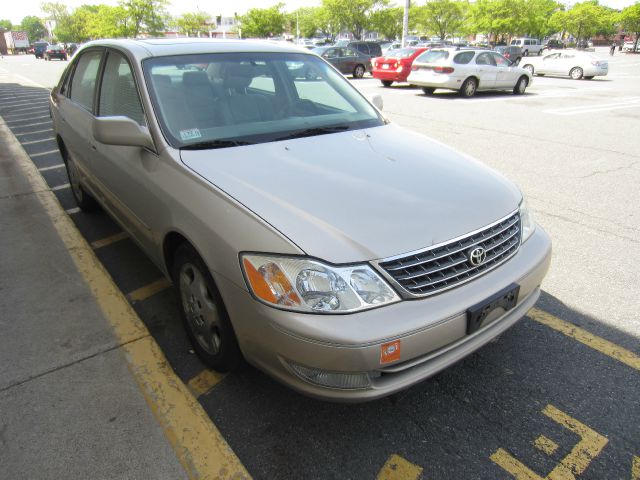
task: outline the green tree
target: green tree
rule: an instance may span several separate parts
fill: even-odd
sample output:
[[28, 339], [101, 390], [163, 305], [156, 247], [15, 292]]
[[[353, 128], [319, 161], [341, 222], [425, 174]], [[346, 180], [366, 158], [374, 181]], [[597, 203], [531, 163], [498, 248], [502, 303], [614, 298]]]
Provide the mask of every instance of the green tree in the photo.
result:
[[566, 31], [573, 35], [578, 40], [590, 38], [597, 34], [609, 35], [614, 32], [614, 10], [598, 5], [597, 1], [589, 1], [576, 4], [566, 11], [558, 11], [553, 14], [550, 19], [550, 26], [557, 31]]
[[640, 2], [633, 5], [625, 8], [624, 8], [620, 14], [618, 18], [621, 25], [622, 25], [626, 32], [633, 32], [635, 35], [635, 40], [634, 47], [633, 51], [635, 52], [637, 48], [640, 35]]
[[285, 4], [280, 3], [269, 8], [263, 9], [255, 8], [251, 9], [244, 15], [239, 17], [243, 37], [251, 37], [264, 38], [279, 35], [283, 33], [285, 28], [286, 17], [282, 10]]
[[375, 11], [370, 15], [370, 28], [388, 39], [393, 40], [402, 36], [403, 18], [403, 8], [399, 7], [389, 7], [391, 8], [382, 9]]
[[0, 20], [0, 29], [11, 30], [13, 26], [11, 21], [6, 19], [2, 19], [4, 20]]
[[414, 17], [414, 25], [418, 26], [423, 31], [436, 34], [443, 40], [449, 35], [458, 33], [464, 25], [466, 14], [468, 12], [469, 6], [466, 1], [448, 0], [430, 0], [423, 6], [415, 8], [413, 13]]
[[388, 0], [322, 0], [322, 6], [325, 8], [328, 22], [334, 30], [338, 32], [344, 30], [351, 32], [356, 39], [361, 39], [363, 34], [371, 25], [371, 15], [379, 9], [387, 6]]
[[26, 31], [28, 37], [31, 43], [42, 39], [47, 37], [48, 33], [46, 28], [42, 21], [38, 17], [34, 16], [27, 16], [23, 18], [19, 29]]
[[554, 0], [525, 0], [523, 4], [523, 13], [521, 17], [518, 34], [524, 34], [536, 38], [541, 38], [550, 35], [556, 31], [550, 25], [549, 20], [554, 13], [562, 9], [562, 5]]
[[287, 20], [289, 27], [289, 31], [295, 34], [299, 31], [300, 36], [303, 38], [309, 38], [314, 36], [319, 31], [323, 31], [321, 7], [302, 7], [292, 12], [287, 15]]
[[[84, 16], [85, 25], [84, 32], [89, 39], [112, 38], [119, 38], [126, 37], [130, 29], [130, 20], [126, 10], [120, 6], [110, 6], [101, 4], [95, 7], [95, 11], [87, 10]], [[77, 9], [74, 13], [76, 15]]]
[[177, 27], [180, 32], [189, 36], [196, 36], [200, 33], [207, 33], [208, 29], [207, 22], [211, 21], [210, 15], [200, 11], [193, 13], [186, 13], [178, 17], [175, 21]]
[[143, 32], [150, 36], [160, 36], [166, 29], [166, 25], [169, 19], [166, 9], [169, 0], [121, 0], [120, 6], [125, 9], [130, 20], [128, 24], [128, 36], [135, 38]]

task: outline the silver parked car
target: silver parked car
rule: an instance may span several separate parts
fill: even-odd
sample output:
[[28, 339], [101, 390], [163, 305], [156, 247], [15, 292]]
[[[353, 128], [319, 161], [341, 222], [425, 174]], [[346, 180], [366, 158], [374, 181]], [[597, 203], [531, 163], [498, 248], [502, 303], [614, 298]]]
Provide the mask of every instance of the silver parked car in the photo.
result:
[[590, 53], [573, 50], [564, 50], [560, 51], [553, 51], [541, 57], [533, 58], [529, 57], [521, 61], [522, 67], [532, 74], [539, 75], [548, 75], [569, 76], [574, 79], [578, 80], [583, 78], [589, 80], [597, 76], [606, 76], [608, 72], [608, 60], [602, 60]]
[[532, 81], [531, 74], [527, 71], [517, 66], [517, 62], [512, 62], [496, 52], [483, 50], [450, 48], [441, 48], [426, 51], [414, 60], [411, 72], [407, 80], [411, 84], [420, 86], [425, 94], [432, 94], [437, 89], [457, 90], [463, 97], [472, 97], [477, 91], [496, 90], [512, 90], [514, 94], [523, 94]]
[[391, 125], [335, 68], [315, 54], [284, 45], [255, 41], [167, 40], [92, 41], [79, 51], [50, 96], [54, 128], [76, 201], [87, 212], [99, 204], [112, 215], [174, 284], [184, 325], [196, 352], [205, 363], [218, 370], [232, 370], [242, 358], [303, 393], [326, 399], [359, 401], [384, 396], [423, 380], [478, 349], [522, 318], [537, 300], [550, 260], [550, 240], [536, 225], [518, 188], [499, 174], [433, 140]]

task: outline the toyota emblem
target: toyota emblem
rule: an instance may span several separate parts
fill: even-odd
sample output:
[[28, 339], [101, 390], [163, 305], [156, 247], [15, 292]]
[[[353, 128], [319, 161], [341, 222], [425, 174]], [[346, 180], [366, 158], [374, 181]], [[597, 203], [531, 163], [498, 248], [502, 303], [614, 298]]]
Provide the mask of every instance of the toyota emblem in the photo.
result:
[[468, 259], [471, 265], [475, 267], [481, 265], [486, 259], [487, 254], [486, 250], [482, 247], [478, 246], [479, 247], [472, 248], [468, 253]]

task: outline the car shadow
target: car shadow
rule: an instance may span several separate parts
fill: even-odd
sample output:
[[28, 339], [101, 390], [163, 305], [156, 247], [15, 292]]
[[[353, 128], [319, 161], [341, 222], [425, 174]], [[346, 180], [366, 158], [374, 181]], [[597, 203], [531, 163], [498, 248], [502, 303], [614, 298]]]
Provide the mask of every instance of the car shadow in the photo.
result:
[[[590, 478], [627, 478], [633, 461], [629, 453], [640, 449], [636, 426], [640, 413], [638, 371], [528, 316], [486, 346], [433, 377], [390, 397], [361, 404], [338, 404], [308, 398], [289, 389], [251, 366], [229, 376], [200, 401], [232, 448], [255, 478], [298, 478], [296, 472], [305, 472], [305, 478], [374, 478], [388, 457], [398, 453], [423, 468], [430, 478], [506, 478], [504, 470], [489, 459], [499, 448], [514, 452], [536, 471], [546, 472], [577, 444], [572, 433], [552, 422], [542, 411], [550, 405], [607, 437], [612, 447], [589, 468]], [[639, 339], [570, 307], [544, 291], [535, 308], [552, 315], [571, 328], [578, 327], [640, 355]], [[549, 457], [532, 448], [533, 441], [546, 431], [553, 434], [562, 454]], [[335, 461], [347, 455], [349, 461]]]

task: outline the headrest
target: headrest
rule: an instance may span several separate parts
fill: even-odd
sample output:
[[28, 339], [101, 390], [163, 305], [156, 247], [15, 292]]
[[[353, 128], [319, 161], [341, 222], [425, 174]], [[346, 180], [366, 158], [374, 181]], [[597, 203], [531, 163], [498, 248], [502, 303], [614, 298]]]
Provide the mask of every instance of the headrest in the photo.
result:
[[167, 75], [153, 74], [155, 75], [152, 75], [153, 82], [156, 87], [166, 88], [171, 86], [171, 78]]
[[183, 73], [183, 84], [187, 87], [200, 87], [205, 86], [210, 87], [210, 85], [206, 72], [202, 71], [188, 71]]
[[253, 66], [249, 64], [240, 64], [235, 63], [227, 65], [224, 74], [224, 88], [233, 89], [244, 89], [250, 85], [254, 75]]

